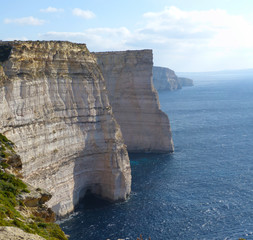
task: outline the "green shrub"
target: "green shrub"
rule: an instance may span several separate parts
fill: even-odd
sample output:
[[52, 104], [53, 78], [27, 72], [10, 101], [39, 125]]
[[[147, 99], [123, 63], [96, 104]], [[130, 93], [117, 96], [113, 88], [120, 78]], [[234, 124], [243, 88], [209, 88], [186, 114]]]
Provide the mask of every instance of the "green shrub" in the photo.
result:
[[[0, 171], [0, 226], [15, 226], [29, 233], [37, 234], [46, 239], [51, 240], [67, 240], [67, 239], [64, 233], [58, 225], [54, 223], [46, 223], [43, 219], [38, 217], [32, 216], [28, 219], [24, 217], [17, 211], [15, 207], [20, 206], [24, 206], [24, 202], [16, 200], [16, 196], [21, 192], [28, 192], [27, 185], [13, 175]], [[32, 218], [33, 222], [30, 222]]]
[[9, 166], [7, 163], [2, 161], [3, 162], [0, 162], [1, 167], [4, 169], [8, 168]]
[[13, 151], [14, 143], [8, 139], [2, 134], [0, 132], [0, 143], [2, 143], [2, 146], [3, 150], [6, 150], [7, 147], [11, 152], [15, 153], [14, 149]]

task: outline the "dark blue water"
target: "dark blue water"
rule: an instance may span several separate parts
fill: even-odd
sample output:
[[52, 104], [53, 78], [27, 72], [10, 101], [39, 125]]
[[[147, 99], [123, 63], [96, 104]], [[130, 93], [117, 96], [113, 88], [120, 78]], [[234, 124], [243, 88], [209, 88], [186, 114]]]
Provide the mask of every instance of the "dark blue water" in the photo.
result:
[[119, 238], [134, 239], [141, 233], [147, 238], [150, 236], [152, 240], [226, 239], [237, 239], [241, 237], [248, 239], [253, 239], [253, 79], [238, 76], [234, 77], [223, 76], [204, 77], [195, 75], [195, 86], [172, 92], [159, 92], [161, 107], [170, 117], [175, 147], [175, 153], [164, 155], [146, 154], [130, 155], [133, 179], [131, 199], [126, 202], [112, 205], [104, 205], [99, 208], [85, 208], [84, 203], [75, 215], [60, 225], [69, 236], [71, 240], [83, 239], [88, 240], [104, 240], [108, 239], [115, 240]]

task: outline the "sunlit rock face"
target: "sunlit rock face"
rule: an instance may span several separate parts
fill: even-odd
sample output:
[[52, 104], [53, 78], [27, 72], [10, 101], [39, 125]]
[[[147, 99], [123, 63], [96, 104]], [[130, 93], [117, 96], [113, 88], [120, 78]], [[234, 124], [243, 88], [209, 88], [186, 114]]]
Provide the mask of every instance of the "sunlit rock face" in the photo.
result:
[[180, 77], [177, 76], [174, 71], [168, 68], [154, 66], [153, 69], [153, 82], [156, 89], [157, 90], [167, 90], [171, 91], [175, 90], [180, 89], [183, 87], [193, 86], [193, 80], [188, 78]]
[[154, 85], [157, 90], [170, 90], [170, 91], [183, 88], [182, 87], [182, 85], [178, 78], [173, 70], [169, 69], [170, 68], [158, 67], [154, 66], [153, 69], [153, 81]]
[[160, 110], [159, 102], [157, 93], [153, 86], [152, 79], [153, 57], [152, 50], [140, 50], [136, 51], [103, 52], [93, 53], [96, 55], [98, 64], [103, 74], [108, 91], [109, 98], [115, 118], [120, 125], [125, 142], [129, 152], [169, 152], [173, 151], [173, 144], [169, 120], [166, 114]]
[[72, 211], [80, 198], [84, 196], [87, 190], [113, 201], [124, 200], [130, 192], [131, 184], [131, 173], [128, 155], [119, 126], [115, 120], [108, 99], [105, 82], [94, 57], [89, 52], [85, 44], [75, 44], [67, 42], [44, 41], [28, 42], [16, 41], [12, 42], [0, 42], [0, 131], [16, 144], [16, 152], [21, 155], [24, 180], [36, 187], [41, 187], [50, 192], [53, 196], [48, 205], [53, 208], [57, 215], [62, 216]]

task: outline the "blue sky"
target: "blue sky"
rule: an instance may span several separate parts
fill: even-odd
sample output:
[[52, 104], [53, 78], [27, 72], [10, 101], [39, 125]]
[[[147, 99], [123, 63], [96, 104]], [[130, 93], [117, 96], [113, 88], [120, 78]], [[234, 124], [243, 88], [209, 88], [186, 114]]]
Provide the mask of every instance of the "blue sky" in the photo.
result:
[[247, 0], [130, 0], [126, 1], [114, 0], [46, 0], [41, 1], [19, 0], [9, 0], [1, 4], [0, 13], [0, 39], [5, 40], [65, 40], [86, 43], [90, 51], [111, 51], [133, 49], [153, 49], [154, 65], [168, 67], [176, 71], [207, 71], [235, 69], [253, 68], [253, 0]]

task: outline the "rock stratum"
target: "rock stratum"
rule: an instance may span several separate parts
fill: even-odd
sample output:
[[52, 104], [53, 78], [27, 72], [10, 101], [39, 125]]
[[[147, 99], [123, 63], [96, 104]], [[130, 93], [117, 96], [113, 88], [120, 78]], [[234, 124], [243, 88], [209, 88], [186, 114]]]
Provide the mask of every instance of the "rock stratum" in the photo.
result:
[[157, 90], [168, 90], [172, 91], [175, 90], [180, 89], [183, 87], [189, 86], [193, 86], [193, 80], [186, 78], [178, 77], [173, 70], [169, 69], [169, 68], [153, 66], [153, 81], [154, 85]]
[[87, 190], [104, 198], [114, 201], [126, 199], [131, 189], [131, 173], [128, 155], [122, 136], [120, 128], [114, 117], [109, 102], [105, 82], [96, 62], [94, 55], [90, 54], [85, 44], [75, 44], [68, 42], [44, 41], [30, 42], [16, 41], [12, 42], [0, 42], [0, 131], [15, 143], [17, 152], [22, 158], [22, 174], [25, 181], [37, 188], [44, 188], [53, 195], [48, 204], [59, 217], [73, 211], [74, 207], [85, 194]]
[[153, 85], [152, 80], [153, 76], [152, 72], [153, 64], [153, 57], [152, 50], [140, 50], [138, 51], [99, 52], [95, 53], [98, 64], [103, 74], [106, 84], [108, 90], [109, 98], [113, 111], [115, 117], [121, 128], [124, 140], [127, 146], [129, 152], [172, 152], [174, 148], [169, 120], [166, 114], [161, 112], [157, 93]]

